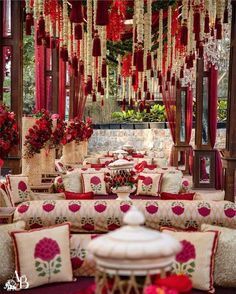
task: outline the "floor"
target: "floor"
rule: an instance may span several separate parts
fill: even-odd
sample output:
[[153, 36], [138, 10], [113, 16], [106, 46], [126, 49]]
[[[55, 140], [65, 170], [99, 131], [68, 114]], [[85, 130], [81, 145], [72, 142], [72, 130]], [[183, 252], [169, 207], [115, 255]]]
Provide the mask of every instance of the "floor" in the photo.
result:
[[[85, 294], [85, 292], [86, 288], [90, 286], [93, 283], [94, 279], [92, 278], [80, 277], [77, 281], [68, 283], [58, 283], [46, 285], [32, 289], [26, 290], [21, 290], [20, 293], [31, 294], [78, 294]], [[216, 289], [215, 293], [218, 294], [235, 294], [236, 292], [236, 288], [219, 288], [221, 289]], [[194, 290], [189, 293], [190, 294], [200, 294], [205, 292]], [[0, 288], [0, 293], [9, 293], [9, 292]]]

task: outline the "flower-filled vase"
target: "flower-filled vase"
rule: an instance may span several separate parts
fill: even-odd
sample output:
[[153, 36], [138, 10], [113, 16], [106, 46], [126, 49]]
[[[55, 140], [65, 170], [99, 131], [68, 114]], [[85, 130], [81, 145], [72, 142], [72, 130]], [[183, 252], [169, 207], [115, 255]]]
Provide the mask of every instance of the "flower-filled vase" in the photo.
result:
[[55, 159], [56, 153], [54, 148], [52, 149], [44, 148], [41, 150], [42, 162], [41, 160], [42, 168], [42, 174], [48, 174], [55, 173]]
[[42, 161], [42, 157], [41, 153], [38, 153], [36, 154], [30, 158], [23, 158], [22, 161], [22, 174], [26, 176], [28, 176], [29, 185], [35, 186], [36, 185], [40, 185], [42, 181], [42, 167], [41, 165]]
[[81, 165], [84, 159], [84, 147], [83, 142], [78, 142], [80, 143], [75, 143], [75, 163], [80, 163]]
[[64, 145], [63, 146], [63, 163], [68, 164], [75, 164], [75, 154], [76, 150], [75, 152], [76, 146], [74, 145], [76, 145], [75, 141], [73, 141], [68, 143]]

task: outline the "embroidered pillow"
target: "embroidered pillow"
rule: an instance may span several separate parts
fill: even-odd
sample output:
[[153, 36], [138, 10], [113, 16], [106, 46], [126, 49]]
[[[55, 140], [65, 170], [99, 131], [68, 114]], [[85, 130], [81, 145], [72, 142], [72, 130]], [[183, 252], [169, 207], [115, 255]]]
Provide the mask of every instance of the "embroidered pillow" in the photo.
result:
[[137, 195], [157, 196], [158, 196], [160, 191], [160, 186], [162, 175], [163, 174], [155, 173], [157, 174], [151, 173], [141, 173], [138, 180], [137, 193]]
[[105, 168], [106, 167], [105, 163], [101, 163], [99, 164], [91, 164], [91, 168], [95, 168], [96, 170], [96, 168], [100, 169], [101, 168]]
[[193, 200], [195, 193], [176, 193], [178, 194], [172, 193], [162, 192], [161, 195], [161, 199], [166, 200]]
[[218, 238], [218, 232], [214, 231], [208, 232], [177, 232], [171, 229], [161, 228], [161, 232], [162, 231], [172, 236], [182, 243], [182, 251], [176, 255], [174, 264], [173, 265], [173, 272], [177, 274], [187, 274], [191, 279], [193, 284], [193, 288], [210, 292], [214, 293], [213, 280], [214, 259], [217, 246]]
[[161, 185], [161, 192], [178, 193], [179, 193], [182, 183], [182, 172], [180, 171], [168, 171], [163, 174]]
[[83, 191], [84, 193], [88, 192], [92, 192], [96, 195], [105, 195], [107, 194], [106, 187], [104, 179], [104, 173], [83, 173], [82, 176], [83, 187]]
[[66, 200], [74, 200], [89, 199], [93, 199], [94, 197], [94, 193], [92, 192], [83, 193], [79, 193], [69, 192], [65, 191], [65, 194]]
[[236, 268], [235, 264], [236, 260], [236, 229], [231, 229], [223, 227], [216, 226], [205, 224], [201, 225], [201, 231], [205, 232], [214, 230], [220, 232], [218, 245], [215, 257], [214, 281], [217, 286], [226, 287], [236, 287]]
[[68, 174], [62, 175], [62, 178], [64, 186], [65, 191], [77, 193], [81, 193], [82, 191], [81, 177], [81, 173], [76, 169], [75, 170], [67, 173]]
[[198, 200], [211, 201], [223, 201], [225, 196], [225, 191], [219, 190], [215, 190], [211, 191], [197, 191], [195, 195], [194, 200]]
[[29, 186], [28, 181], [28, 177], [19, 175], [10, 175], [6, 176], [7, 181], [7, 185], [6, 187], [11, 199], [11, 202], [14, 204], [20, 203], [25, 201], [29, 201], [32, 192]]
[[0, 225], [0, 285], [5, 283], [9, 278], [11, 278], [14, 273], [15, 269], [15, 264], [14, 255], [13, 244], [11, 238], [9, 234], [11, 231], [20, 230], [24, 230], [25, 226], [25, 222], [24, 221], [20, 221], [12, 224]]
[[16, 267], [19, 275], [25, 274], [30, 288], [49, 283], [71, 281], [73, 280], [72, 269], [70, 258], [70, 227], [69, 223], [63, 223], [65, 224], [56, 225], [52, 227], [19, 232], [12, 232], [11, 234], [13, 239], [16, 255]]

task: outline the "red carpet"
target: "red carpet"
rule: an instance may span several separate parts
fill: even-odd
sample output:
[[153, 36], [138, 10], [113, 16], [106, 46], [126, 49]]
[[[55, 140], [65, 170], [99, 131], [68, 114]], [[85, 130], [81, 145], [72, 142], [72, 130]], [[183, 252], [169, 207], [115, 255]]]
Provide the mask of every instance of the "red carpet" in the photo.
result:
[[[39, 287], [27, 290], [21, 290], [20, 293], [31, 294], [75, 294], [80, 291], [84, 290], [94, 282], [94, 278], [92, 278], [80, 277], [76, 282], [66, 283], [58, 283], [46, 285]], [[236, 289], [234, 288], [219, 288], [214, 292], [217, 294], [234, 294], [236, 293]], [[189, 294], [200, 294], [205, 293], [202, 291], [192, 290]], [[4, 290], [2, 285], [1, 284], [0, 293], [13, 293], [15, 292], [11, 292]]]

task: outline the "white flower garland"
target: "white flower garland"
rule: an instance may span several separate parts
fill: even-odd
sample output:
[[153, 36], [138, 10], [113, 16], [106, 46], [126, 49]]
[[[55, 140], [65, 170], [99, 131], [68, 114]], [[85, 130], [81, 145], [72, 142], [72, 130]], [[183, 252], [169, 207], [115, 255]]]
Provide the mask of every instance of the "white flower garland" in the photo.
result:
[[87, 55], [86, 53], [87, 59], [87, 75], [91, 75], [92, 73], [91, 62], [92, 64], [92, 16], [93, 12], [92, 1], [90, 0], [91, 1], [87, 1], [87, 47]]
[[137, 41], [143, 43], [144, 27], [144, 0], [135, 0], [136, 4], [137, 13], [136, 14], [137, 32]]
[[163, 9], [161, 9], [159, 13], [159, 40], [158, 57], [158, 69], [161, 73], [162, 71], [162, 66], [163, 50]]
[[168, 18], [167, 22], [168, 20], [167, 27], [167, 58], [166, 62], [167, 64], [166, 68], [168, 68], [171, 64], [171, 46], [172, 48], [171, 40], [172, 42], [171, 33], [172, 17], [172, 7], [173, 6], [169, 5], [168, 10]]
[[67, 0], [63, 0], [63, 14], [62, 12], [63, 18], [63, 30], [62, 28], [63, 34], [62, 32], [63, 38], [63, 45], [67, 46], [68, 38], [68, 7]]

